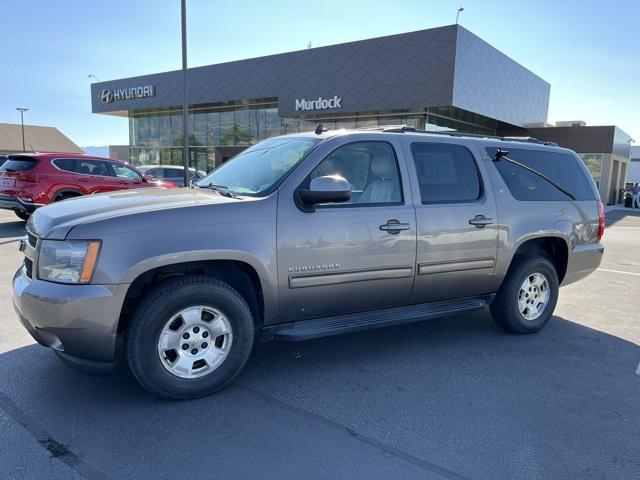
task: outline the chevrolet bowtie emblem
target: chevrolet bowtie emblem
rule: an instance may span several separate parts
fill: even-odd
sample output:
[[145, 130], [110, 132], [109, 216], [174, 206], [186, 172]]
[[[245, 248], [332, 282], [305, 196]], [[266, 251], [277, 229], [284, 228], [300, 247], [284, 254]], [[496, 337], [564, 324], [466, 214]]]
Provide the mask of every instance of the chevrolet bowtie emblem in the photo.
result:
[[200, 337], [196, 337], [196, 338], [192, 340], [192, 346], [196, 346], [199, 342], [200, 341]]

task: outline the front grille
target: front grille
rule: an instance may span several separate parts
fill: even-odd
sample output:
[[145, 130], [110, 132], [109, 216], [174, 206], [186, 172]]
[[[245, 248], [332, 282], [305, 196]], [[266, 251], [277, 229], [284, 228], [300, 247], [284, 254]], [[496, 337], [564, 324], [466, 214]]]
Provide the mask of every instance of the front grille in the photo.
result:
[[27, 237], [29, 245], [30, 245], [35, 248], [36, 246], [37, 241], [37, 237], [28, 231], [27, 232]]
[[32, 260], [26, 257], [25, 257], [24, 261], [25, 273], [27, 277], [31, 279], [32, 278], [33, 262]]

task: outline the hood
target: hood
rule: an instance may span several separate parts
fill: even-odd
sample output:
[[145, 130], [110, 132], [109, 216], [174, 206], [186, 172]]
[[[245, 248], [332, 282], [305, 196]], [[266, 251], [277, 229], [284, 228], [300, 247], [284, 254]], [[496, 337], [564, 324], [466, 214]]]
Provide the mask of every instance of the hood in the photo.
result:
[[103, 194], [75, 198], [54, 203], [37, 209], [27, 223], [27, 228], [41, 238], [64, 239], [72, 228], [83, 223], [117, 217], [161, 210], [181, 208], [192, 206], [242, 202], [242, 200], [223, 196], [212, 190], [182, 188], [164, 189], [147, 188], [136, 190], [126, 190]]

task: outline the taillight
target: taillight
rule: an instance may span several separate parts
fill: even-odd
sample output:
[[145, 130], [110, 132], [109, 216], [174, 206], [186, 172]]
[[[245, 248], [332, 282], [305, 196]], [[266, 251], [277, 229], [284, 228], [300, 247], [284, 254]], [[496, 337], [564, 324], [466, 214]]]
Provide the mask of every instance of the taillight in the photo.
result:
[[15, 172], [12, 171], [8, 172], [4, 172], [6, 176], [13, 178], [18, 181], [23, 182], [36, 182], [37, 178], [35, 174], [31, 173], [19, 172]]
[[601, 240], [603, 236], [605, 227], [605, 212], [604, 207], [601, 201], [598, 201], [598, 222], [597, 241]]

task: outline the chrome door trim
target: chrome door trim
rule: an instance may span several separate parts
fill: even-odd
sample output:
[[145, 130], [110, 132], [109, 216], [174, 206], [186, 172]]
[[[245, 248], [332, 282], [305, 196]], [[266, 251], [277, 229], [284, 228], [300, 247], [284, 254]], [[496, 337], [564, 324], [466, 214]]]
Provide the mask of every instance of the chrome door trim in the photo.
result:
[[424, 275], [442, 273], [463, 271], [470, 270], [487, 269], [495, 267], [495, 258], [479, 258], [481, 259], [476, 259], [448, 262], [422, 263], [418, 265], [418, 275]]
[[413, 273], [412, 267], [398, 267], [394, 268], [390, 268], [367, 270], [363, 270], [335, 273], [331, 273], [312, 275], [289, 275], [289, 287], [293, 289], [317, 286], [330, 285], [374, 280], [393, 279], [410, 277]]

